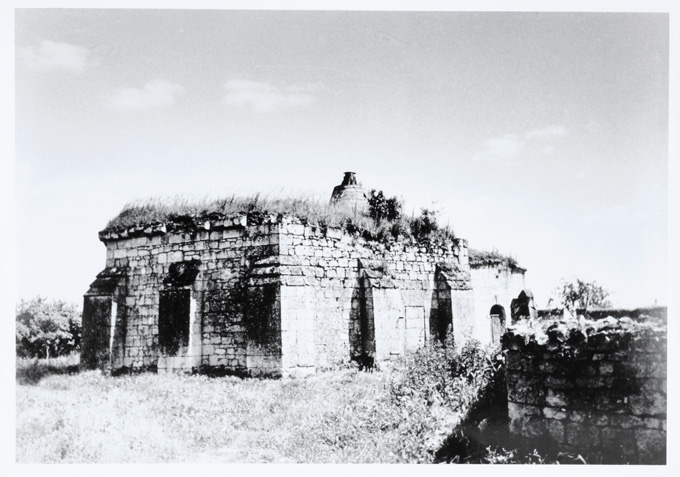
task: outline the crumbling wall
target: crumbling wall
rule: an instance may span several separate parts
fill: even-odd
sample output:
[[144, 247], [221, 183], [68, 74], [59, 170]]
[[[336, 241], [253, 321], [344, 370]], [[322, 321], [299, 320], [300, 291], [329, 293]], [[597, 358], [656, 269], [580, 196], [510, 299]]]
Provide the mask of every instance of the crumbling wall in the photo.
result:
[[547, 322], [523, 320], [509, 329], [503, 339], [507, 355], [507, 373], [508, 401], [511, 432], [519, 436], [553, 443], [559, 451], [583, 454], [590, 463], [620, 463], [663, 464], [666, 460], [667, 369], [666, 364], [666, 327], [649, 323], [637, 323], [628, 318], [617, 319], [609, 318], [601, 321], [561, 321]]
[[88, 290], [84, 297], [82, 321], [81, 365], [88, 369], [100, 368], [109, 370], [123, 357], [126, 335], [126, 318], [124, 310], [119, 309], [118, 303], [125, 300], [124, 294], [126, 289], [126, 277], [123, 270], [112, 267], [108, 267], [99, 274]]
[[[576, 316], [586, 316], [590, 319], [601, 319], [609, 317], [618, 318], [626, 317], [638, 321], [647, 321], [651, 319], [659, 321], [663, 323], [667, 322], [667, 306], [654, 306], [652, 307], [647, 307], [631, 309], [612, 308], [576, 309]], [[565, 308], [554, 308], [550, 309], [541, 309], [537, 310], [537, 317], [544, 319], [560, 319], [566, 317], [570, 317], [571, 313]]]

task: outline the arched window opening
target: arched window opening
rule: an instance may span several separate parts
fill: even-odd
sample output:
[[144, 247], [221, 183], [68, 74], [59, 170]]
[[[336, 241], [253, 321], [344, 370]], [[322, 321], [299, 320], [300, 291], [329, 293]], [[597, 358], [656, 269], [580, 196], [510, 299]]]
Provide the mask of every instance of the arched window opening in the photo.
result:
[[499, 343], [501, 338], [505, 331], [505, 312], [504, 308], [500, 305], [496, 304], [491, 307], [490, 311], [491, 333], [491, 339], [493, 343]]

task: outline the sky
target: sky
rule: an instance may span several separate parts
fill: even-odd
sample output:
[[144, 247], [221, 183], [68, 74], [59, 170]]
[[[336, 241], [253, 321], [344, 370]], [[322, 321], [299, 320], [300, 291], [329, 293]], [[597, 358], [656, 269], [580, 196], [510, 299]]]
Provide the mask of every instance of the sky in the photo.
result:
[[424, 207], [440, 209], [440, 222], [448, 224], [475, 249], [495, 249], [513, 256], [527, 269], [526, 282], [542, 308], [563, 278], [577, 277], [608, 288], [614, 306], [633, 307], [667, 303], [669, 36], [667, 13], [556, 13], [299, 11], [18, 9], [15, 18], [15, 192], [17, 295], [26, 300], [38, 295], [82, 304], [82, 296], [105, 263], [105, 248], [96, 235], [128, 202], [152, 196], [199, 198], [259, 192], [273, 195], [306, 193], [326, 201], [346, 171], [355, 171], [363, 185], [403, 199], [407, 213]]

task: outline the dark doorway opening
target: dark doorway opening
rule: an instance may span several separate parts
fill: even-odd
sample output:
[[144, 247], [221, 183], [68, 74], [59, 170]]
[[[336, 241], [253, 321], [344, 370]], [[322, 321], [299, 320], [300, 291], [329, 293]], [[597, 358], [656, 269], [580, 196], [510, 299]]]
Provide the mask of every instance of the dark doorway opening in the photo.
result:
[[373, 295], [370, 283], [368, 278], [363, 277], [358, 280], [352, 298], [352, 309], [350, 317], [350, 324], [349, 335], [351, 359], [359, 364], [360, 368], [368, 370], [373, 368], [375, 363], [375, 351], [376, 347], [373, 302]]
[[191, 291], [188, 289], [173, 289], [160, 292], [159, 307], [159, 344], [162, 350], [169, 356], [175, 356], [181, 347], [187, 347], [189, 343], [190, 323], [190, 303]]
[[442, 343], [446, 341], [447, 333], [452, 332], [453, 328], [453, 313], [452, 306], [451, 289], [444, 274], [438, 271], [435, 276], [435, 287], [433, 291], [430, 319], [430, 334], [433, 340], [438, 340]]
[[110, 337], [112, 313], [112, 296], [85, 296], [83, 309], [82, 322], [81, 364], [86, 369], [95, 369], [108, 363], [110, 358]]

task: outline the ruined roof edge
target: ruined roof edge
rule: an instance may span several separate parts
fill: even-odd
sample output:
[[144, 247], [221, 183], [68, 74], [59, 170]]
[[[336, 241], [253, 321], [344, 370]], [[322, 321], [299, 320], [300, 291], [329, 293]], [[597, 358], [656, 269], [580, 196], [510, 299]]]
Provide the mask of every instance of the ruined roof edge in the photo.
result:
[[172, 232], [182, 232], [220, 230], [228, 228], [281, 223], [293, 223], [302, 224], [301, 220], [291, 215], [277, 214], [261, 214], [257, 221], [253, 221], [253, 216], [245, 213], [236, 214], [228, 216], [214, 213], [206, 217], [181, 216], [162, 222], [154, 222], [118, 227], [107, 227], [98, 233], [101, 241], [116, 240], [137, 237], [162, 235]]
[[[163, 222], [155, 222], [119, 227], [108, 227], [99, 232], [99, 240], [105, 243], [118, 240], [124, 240], [132, 238], [160, 236], [170, 233], [189, 233], [219, 231], [232, 228], [242, 228], [266, 225], [301, 225], [322, 231], [332, 230], [351, 237], [358, 235], [347, 231], [343, 227], [325, 226], [308, 223], [295, 215], [282, 213], [250, 214], [242, 213], [230, 216], [214, 213], [206, 217], [182, 216]], [[440, 247], [445, 247], [445, 243], [437, 241], [428, 244], [412, 243], [403, 239], [395, 239], [393, 243], [402, 243], [412, 245], [420, 245]], [[467, 247], [468, 243], [467, 239], [455, 237], [450, 239], [455, 245]], [[374, 238], [366, 241], [384, 242]]]
[[469, 262], [471, 269], [478, 269], [486, 267], [494, 267], [499, 265], [503, 265], [515, 272], [526, 273], [527, 269], [516, 264], [513, 264], [506, 260], [484, 261], [478, 261], [480, 260], [472, 261], [470, 258]]
[[499, 265], [503, 265], [514, 271], [525, 273], [528, 269], [519, 266], [516, 260], [512, 257], [503, 255], [495, 251], [487, 251], [469, 248], [469, 263], [471, 268], [476, 269], [487, 267], [494, 267]]

